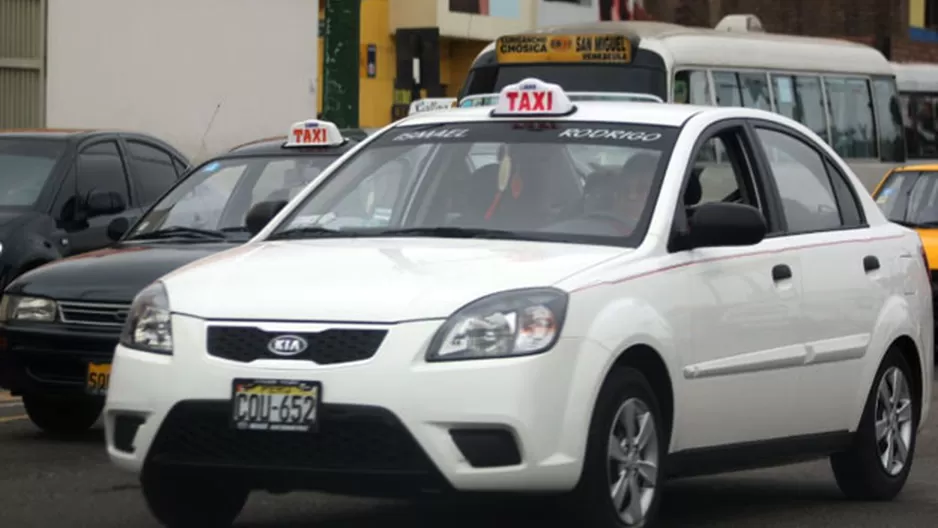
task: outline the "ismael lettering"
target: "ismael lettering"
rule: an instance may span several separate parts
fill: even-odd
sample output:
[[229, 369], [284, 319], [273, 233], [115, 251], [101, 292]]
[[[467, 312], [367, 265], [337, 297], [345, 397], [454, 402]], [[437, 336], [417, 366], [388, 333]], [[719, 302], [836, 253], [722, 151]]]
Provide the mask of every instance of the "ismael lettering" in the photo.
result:
[[570, 128], [559, 133], [558, 138], [579, 139], [602, 139], [650, 142], [659, 140], [661, 137], [661, 133], [639, 131], [598, 129]]
[[468, 129], [437, 129], [431, 130], [409, 132], [403, 133], [395, 137], [393, 141], [419, 140], [426, 139], [456, 139], [465, 137], [469, 131]]

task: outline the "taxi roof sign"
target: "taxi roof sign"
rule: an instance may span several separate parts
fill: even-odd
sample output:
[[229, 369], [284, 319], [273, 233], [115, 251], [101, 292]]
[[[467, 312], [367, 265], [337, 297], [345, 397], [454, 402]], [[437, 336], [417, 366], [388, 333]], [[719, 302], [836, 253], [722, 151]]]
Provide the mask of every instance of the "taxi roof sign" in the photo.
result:
[[343, 144], [345, 140], [338, 128], [334, 123], [315, 119], [310, 119], [293, 124], [284, 147], [320, 147], [337, 146]]
[[530, 116], [561, 116], [568, 115], [574, 112], [576, 108], [560, 85], [549, 83], [533, 78], [527, 78], [516, 84], [505, 86], [499, 94], [497, 103], [492, 112], [493, 116], [499, 115]]

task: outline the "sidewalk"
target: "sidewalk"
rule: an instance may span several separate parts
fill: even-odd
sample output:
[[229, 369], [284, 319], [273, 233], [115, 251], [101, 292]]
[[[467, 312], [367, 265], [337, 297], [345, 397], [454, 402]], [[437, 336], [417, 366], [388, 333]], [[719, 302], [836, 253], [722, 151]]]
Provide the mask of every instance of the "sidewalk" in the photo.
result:
[[21, 399], [18, 397], [13, 397], [6, 391], [0, 391], [0, 403], [11, 402], [19, 401]]

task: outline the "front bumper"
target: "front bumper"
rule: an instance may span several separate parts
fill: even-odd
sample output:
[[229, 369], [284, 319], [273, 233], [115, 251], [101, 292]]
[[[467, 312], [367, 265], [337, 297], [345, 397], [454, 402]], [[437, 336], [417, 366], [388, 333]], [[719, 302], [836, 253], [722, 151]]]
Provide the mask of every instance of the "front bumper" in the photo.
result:
[[[208, 355], [206, 321], [174, 314], [173, 329], [177, 352], [169, 357], [117, 346], [105, 411], [108, 453], [117, 466], [136, 472], [158, 469], [192, 470], [237, 478], [253, 489], [316, 489], [358, 494], [454, 489], [462, 491], [564, 491], [574, 487], [579, 477], [593, 399], [611, 354], [593, 342], [579, 339], [561, 339], [549, 353], [527, 357], [428, 364], [422, 357], [441, 320], [392, 325], [373, 358], [352, 363], [321, 365], [306, 361], [265, 359], [241, 363]], [[320, 381], [323, 388], [319, 431], [315, 433], [268, 433], [234, 431], [229, 423], [229, 402], [232, 380], [241, 377]], [[308, 332], [323, 325], [291, 323], [263, 324], [271, 332]]]
[[119, 332], [110, 332], [86, 328], [75, 328], [60, 324], [7, 325], [0, 327], [0, 387], [10, 390], [15, 395], [29, 392], [75, 394], [84, 392], [88, 363], [110, 363], [119, 338]]

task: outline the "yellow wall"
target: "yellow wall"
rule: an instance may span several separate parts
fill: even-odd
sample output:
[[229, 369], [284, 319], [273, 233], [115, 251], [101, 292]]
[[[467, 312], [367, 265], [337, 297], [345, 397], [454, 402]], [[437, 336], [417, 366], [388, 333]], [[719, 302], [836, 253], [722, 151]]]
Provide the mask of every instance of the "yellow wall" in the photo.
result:
[[909, 0], [909, 26], [916, 28], [925, 28], [925, 0]]
[[[363, 128], [382, 127], [390, 122], [396, 64], [395, 38], [390, 29], [390, 0], [362, 0], [360, 39], [361, 46], [359, 71], [360, 75], [359, 126]], [[441, 84], [446, 85], [446, 96], [455, 97], [467, 74], [472, 61], [488, 42], [442, 38], [440, 43], [441, 67]], [[373, 44], [377, 47], [376, 78], [368, 78], [366, 70], [366, 52], [368, 44]], [[323, 39], [319, 37], [319, 70], [317, 91], [318, 111], [322, 112], [322, 88], [324, 53]], [[320, 19], [325, 15], [321, 6]]]

